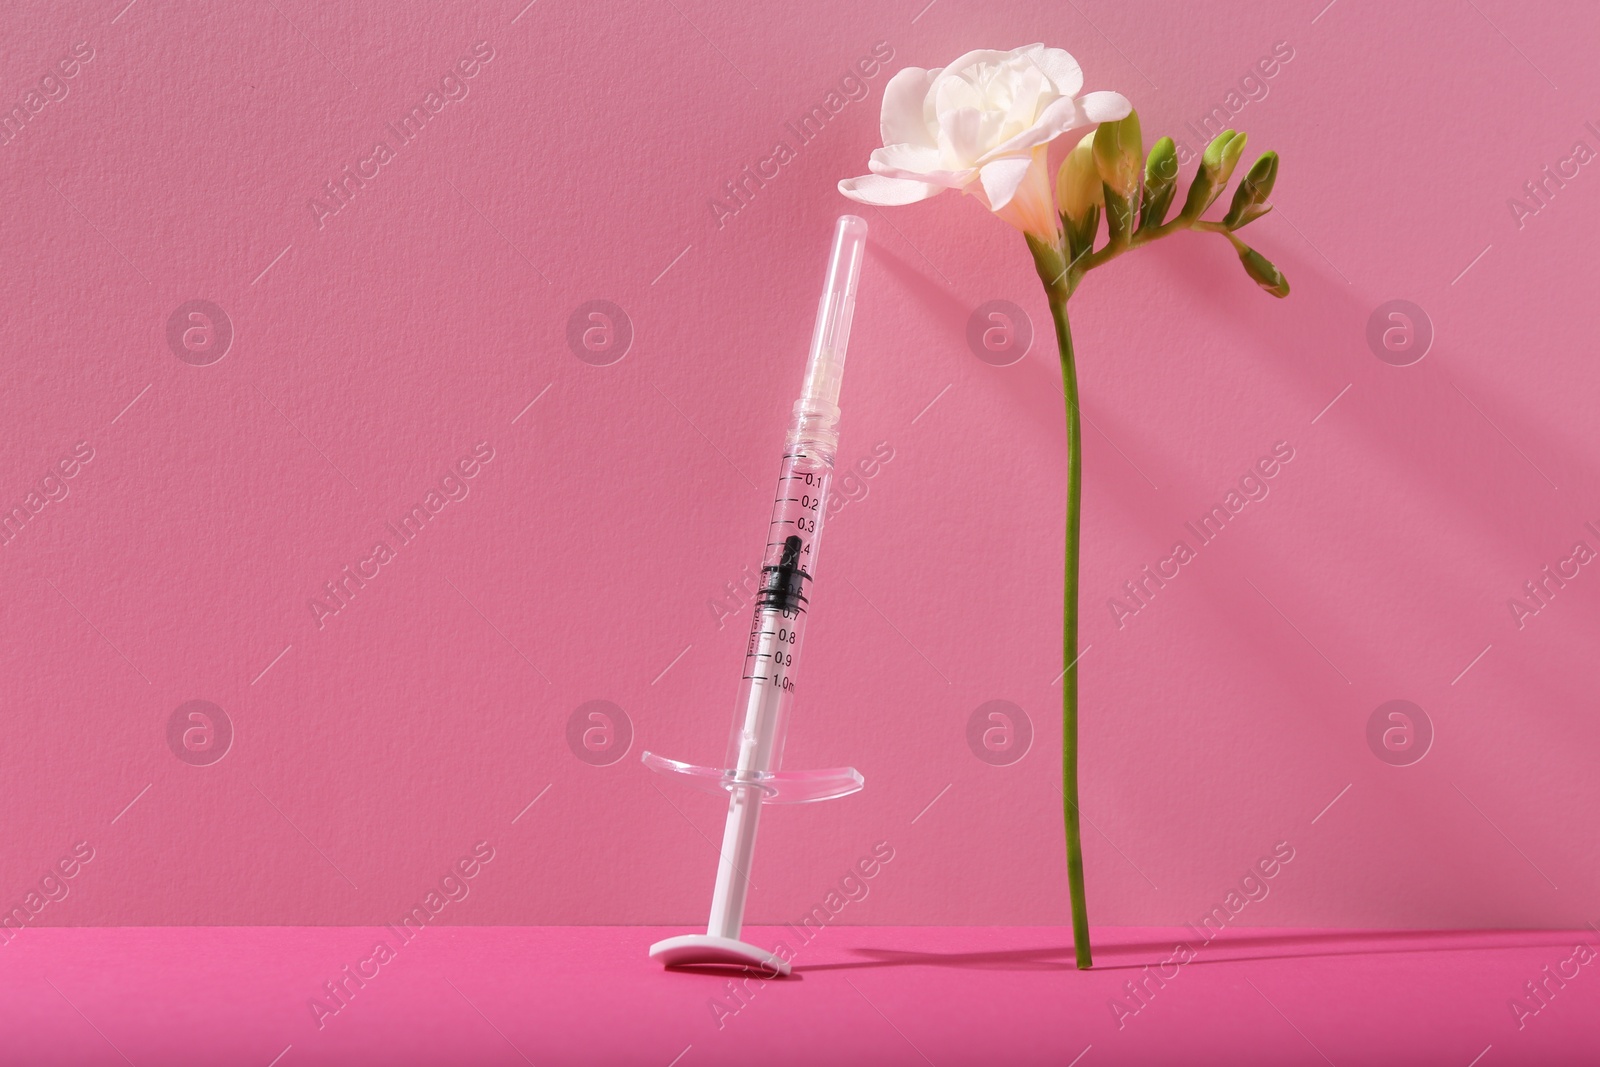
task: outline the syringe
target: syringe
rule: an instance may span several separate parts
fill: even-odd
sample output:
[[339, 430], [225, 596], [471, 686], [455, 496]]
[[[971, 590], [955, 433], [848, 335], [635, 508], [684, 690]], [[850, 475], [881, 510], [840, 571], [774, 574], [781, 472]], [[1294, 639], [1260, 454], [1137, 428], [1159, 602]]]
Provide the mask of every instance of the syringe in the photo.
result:
[[794, 404], [763, 556], [762, 581], [754, 610], [734, 724], [722, 769], [690, 765], [645, 752], [642, 758], [655, 771], [683, 776], [686, 782], [727, 797], [729, 805], [707, 932], [670, 938], [652, 945], [650, 955], [668, 965], [712, 965], [758, 967], [771, 973], [789, 974], [788, 961], [740, 940], [761, 804], [766, 803], [805, 803], [847, 795], [861, 789], [865, 781], [853, 767], [813, 771], [781, 771], [781, 758], [807, 619], [810, 595], [837, 447], [838, 400], [867, 229], [864, 219], [847, 215], [838, 220], [800, 399]]

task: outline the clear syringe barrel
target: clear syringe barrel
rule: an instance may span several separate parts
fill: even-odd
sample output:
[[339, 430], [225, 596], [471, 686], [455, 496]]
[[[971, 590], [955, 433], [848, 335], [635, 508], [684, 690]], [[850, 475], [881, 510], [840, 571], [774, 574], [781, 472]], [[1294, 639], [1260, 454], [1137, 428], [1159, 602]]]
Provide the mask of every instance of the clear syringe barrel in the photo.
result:
[[764, 549], [761, 587], [754, 607], [739, 698], [725, 766], [736, 771], [736, 778], [758, 782], [762, 774], [780, 769], [789, 709], [795, 694], [797, 673], [838, 442], [839, 394], [867, 231], [865, 220], [847, 214], [838, 220], [810, 349], [802, 393], [794, 405]]

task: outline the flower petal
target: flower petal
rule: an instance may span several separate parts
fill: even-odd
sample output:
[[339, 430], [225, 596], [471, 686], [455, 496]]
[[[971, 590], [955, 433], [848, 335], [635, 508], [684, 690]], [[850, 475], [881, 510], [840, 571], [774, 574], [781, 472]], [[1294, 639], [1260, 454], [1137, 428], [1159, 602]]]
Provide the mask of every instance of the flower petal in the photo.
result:
[[1045, 74], [1035, 66], [1028, 64], [1011, 82], [1009, 86], [1012, 98], [1004, 108], [999, 127], [1000, 131], [1025, 129], [1036, 124], [1044, 107], [1057, 99]]
[[1133, 110], [1131, 102], [1119, 93], [1112, 91], [1096, 91], [1084, 95], [1077, 100], [1089, 122], [1096, 123], [1122, 120]]
[[1132, 104], [1116, 92], [1101, 91], [1088, 94], [1078, 99], [1062, 98], [1054, 101], [1044, 109], [1038, 122], [1031, 128], [993, 148], [973, 162], [982, 165], [997, 159], [1013, 156], [1049, 142], [1071, 130], [1103, 122], [1121, 120], [1132, 111]]
[[982, 110], [988, 106], [988, 101], [978, 85], [962, 76], [949, 75], [938, 78], [929, 95], [929, 108], [936, 124], [952, 111], [963, 109]]
[[931, 145], [890, 143], [871, 152], [869, 168], [872, 172], [891, 176], [915, 178], [919, 175], [932, 173], [941, 169], [941, 157], [937, 148]]
[[1048, 48], [1042, 44], [1034, 44], [1021, 49], [1049, 78], [1061, 96], [1075, 96], [1083, 83], [1083, 74], [1080, 66], [1073, 56], [1061, 49]]
[[958, 161], [963, 164], [977, 163], [985, 152], [985, 113], [974, 107], [957, 107], [949, 110], [942, 110], [939, 116], [940, 138], [940, 147], [947, 152], [947, 161]]
[[897, 72], [885, 86], [881, 110], [880, 131], [884, 145], [904, 144], [933, 147], [937, 144], [925, 110], [925, 99], [939, 71], [908, 66]]
[[[1053, 201], [1047, 164], [1048, 146], [1042, 145], [1032, 151], [1022, 180], [1017, 186], [1009, 202], [999, 206], [989, 205], [996, 216], [1021, 231], [1048, 241], [1060, 241], [1060, 226]], [[980, 200], [987, 202], [988, 198], [981, 184], [972, 190]]]
[[927, 199], [943, 191], [943, 187], [918, 181], [869, 174], [864, 176], [841, 180], [838, 184], [839, 191], [847, 197], [858, 202], [879, 206], [899, 206]]
[[996, 66], [1002, 65], [1013, 58], [1013, 52], [988, 49], [978, 49], [964, 54], [942, 69], [946, 75], [966, 77], [965, 73], [969, 68], [985, 64]]
[[881, 150], [876, 150], [869, 159], [869, 170], [872, 174], [946, 188], [964, 190], [966, 186], [977, 179], [978, 172], [976, 168], [966, 168], [955, 170], [942, 169], [936, 165], [930, 169], [896, 167], [887, 162], [880, 156]]
[[991, 210], [998, 211], [1008, 205], [1027, 175], [1032, 162], [1031, 157], [1018, 157], [997, 160], [986, 164], [979, 173], [986, 199]]
[[1047, 105], [1032, 126], [990, 150], [983, 162], [1029, 150], [1039, 145], [1047, 143], [1064, 133], [1091, 122], [1073, 97], [1061, 97]]

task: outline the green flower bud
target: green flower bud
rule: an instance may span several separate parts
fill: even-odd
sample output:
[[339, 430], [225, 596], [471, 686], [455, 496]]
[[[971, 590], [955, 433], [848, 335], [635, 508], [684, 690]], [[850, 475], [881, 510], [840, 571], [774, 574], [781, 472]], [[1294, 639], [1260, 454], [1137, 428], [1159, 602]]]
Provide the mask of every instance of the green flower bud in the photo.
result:
[[1201, 160], [1187, 194], [1181, 217], [1191, 222], [1197, 219], [1215, 197], [1215, 173], [1221, 162], [1222, 152], [1226, 145], [1236, 134], [1233, 130], [1227, 129], [1215, 137], [1203, 152]]
[[1202, 168], [1214, 172], [1220, 166], [1224, 151], [1229, 143], [1240, 135], [1230, 128], [1218, 134], [1207, 146], [1202, 155], [1201, 164]]
[[1136, 111], [1131, 111], [1123, 120], [1101, 124], [1094, 135], [1094, 157], [1101, 179], [1110, 191], [1126, 199], [1133, 199], [1139, 188], [1140, 170], [1144, 157], [1139, 120]]
[[1132, 232], [1134, 208], [1138, 201], [1143, 155], [1141, 134], [1137, 113], [1131, 110], [1127, 117], [1117, 122], [1102, 123], [1095, 133], [1093, 147], [1095, 162], [1103, 183], [1108, 234], [1108, 247], [1126, 247]]
[[1163, 222], [1175, 193], [1178, 168], [1175, 144], [1170, 137], [1163, 137], [1153, 146], [1145, 163], [1144, 188], [1140, 211], [1139, 229], [1157, 227]]
[[1281, 298], [1286, 297], [1290, 291], [1289, 284], [1282, 274], [1270, 261], [1248, 246], [1235, 242], [1243, 266], [1247, 273], [1259, 286], [1272, 295]]
[[1238, 133], [1223, 147], [1216, 185], [1218, 194], [1225, 187], [1231, 176], [1238, 161], [1241, 157], [1248, 139], [1247, 135], [1243, 133]]
[[1267, 152], [1257, 160], [1236, 190], [1228, 213], [1222, 223], [1230, 229], [1237, 229], [1271, 210], [1267, 202], [1274, 186], [1278, 170], [1279, 158], [1275, 152]]
[[1214, 138], [1203, 152], [1199, 168], [1189, 191], [1181, 216], [1193, 222], [1211, 205], [1224, 189], [1248, 137], [1231, 129], [1226, 129]]

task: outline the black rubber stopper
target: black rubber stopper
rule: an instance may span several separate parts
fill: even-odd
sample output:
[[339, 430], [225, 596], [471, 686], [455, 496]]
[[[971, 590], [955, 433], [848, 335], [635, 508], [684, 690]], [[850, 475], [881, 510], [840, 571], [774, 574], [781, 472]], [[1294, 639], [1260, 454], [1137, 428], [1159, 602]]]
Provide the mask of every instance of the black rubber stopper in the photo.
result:
[[811, 577], [800, 567], [799, 557], [803, 546], [802, 539], [794, 534], [785, 539], [778, 564], [764, 566], [760, 603], [764, 608], [773, 608], [788, 612], [803, 612], [806, 599], [803, 583]]

